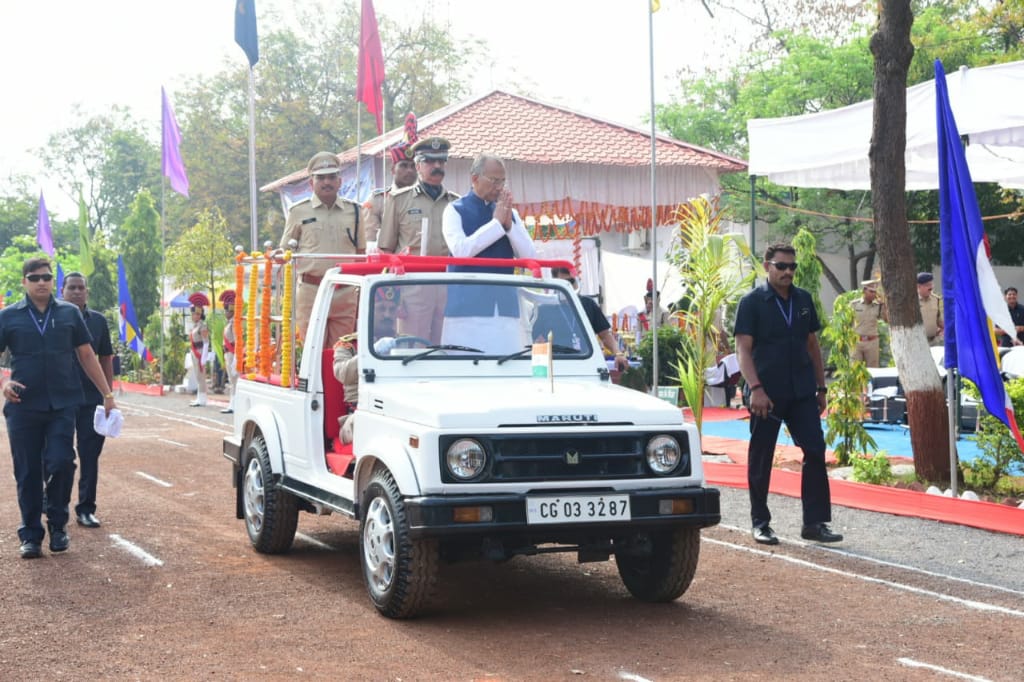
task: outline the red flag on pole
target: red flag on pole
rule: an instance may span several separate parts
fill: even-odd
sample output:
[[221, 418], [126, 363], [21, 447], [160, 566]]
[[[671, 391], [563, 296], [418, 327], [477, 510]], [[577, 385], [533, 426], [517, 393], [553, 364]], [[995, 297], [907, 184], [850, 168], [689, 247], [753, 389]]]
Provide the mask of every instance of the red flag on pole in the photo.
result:
[[375, 11], [371, 0], [362, 0], [359, 61], [356, 99], [365, 104], [368, 112], [375, 116], [378, 133], [383, 133], [383, 106], [382, 85], [385, 78], [384, 62]]

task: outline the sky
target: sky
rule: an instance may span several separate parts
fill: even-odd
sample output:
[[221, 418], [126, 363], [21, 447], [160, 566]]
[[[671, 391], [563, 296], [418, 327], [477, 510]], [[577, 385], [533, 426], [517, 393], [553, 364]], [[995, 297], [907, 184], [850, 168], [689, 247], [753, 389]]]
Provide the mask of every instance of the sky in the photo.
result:
[[[76, 202], [58, 190], [57, 179], [49, 177], [33, 151], [45, 145], [49, 135], [81, 121], [73, 116], [76, 104], [91, 115], [117, 105], [127, 106], [150, 127], [154, 143], [159, 139], [161, 85], [166, 87], [171, 98], [194, 76], [217, 72], [229, 65], [245, 66], [245, 55], [234, 42], [234, 4], [232, 0], [89, 0], [51, 0], [46, 3], [0, 0], [0, 89], [5, 103], [0, 109], [0, 193], [11, 174], [25, 174], [45, 193], [51, 214], [63, 220], [77, 214]], [[482, 64], [470, 77], [469, 93], [475, 95], [501, 87], [615, 122], [644, 127], [650, 104], [650, 84], [647, 0], [519, 0], [499, 2], [472, 0], [373, 0], [377, 15], [391, 18], [431, 16], [458, 40], [484, 43], [493, 65]], [[661, 9], [654, 16], [654, 100], [665, 104], [678, 90], [676, 75], [682, 67], [700, 70], [705, 64], [716, 63], [737, 33], [746, 30], [739, 18], [721, 12], [712, 20], [698, 0], [661, 0]], [[294, 22], [293, 0], [255, 0], [260, 32], [269, 29], [262, 11], [274, 7], [287, 22]], [[359, 0], [321, 0], [326, 10]], [[386, 50], [389, 36], [381, 35]]]

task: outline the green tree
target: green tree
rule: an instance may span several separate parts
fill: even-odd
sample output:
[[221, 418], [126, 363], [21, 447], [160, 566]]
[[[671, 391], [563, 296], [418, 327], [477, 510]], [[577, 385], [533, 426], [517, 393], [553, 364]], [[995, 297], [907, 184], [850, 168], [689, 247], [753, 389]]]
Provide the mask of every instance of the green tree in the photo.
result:
[[[842, 16], [840, 9], [821, 2], [812, 14], [806, 3], [786, 3], [788, 10], [772, 0], [757, 3], [760, 13], [746, 17], [763, 31], [760, 42], [721, 72], [683, 77], [677, 98], [656, 110], [657, 124], [675, 137], [743, 157], [747, 155], [747, 123], [748, 119], [812, 113], [871, 99], [873, 91], [873, 64], [866, 23], [839, 22], [835, 31], [820, 30], [834, 17]], [[758, 178], [756, 189], [758, 218], [768, 224], [766, 241], [790, 238], [804, 227], [849, 258], [848, 273], [823, 272], [839, 293], [870, 277], [876, 263], [876, 241], [872, 223], [872, 200], [869, 192], [784, 188]], [[932, 62], [939, 57], [948, 65], [978, 66], [1018, 59], [1022, 48], [1012, 42], [1020, 33], [1024, 12], [1017, 3], [999, 3], [999, 8], [977, 0], [958, 0], [939, 2], [918, 2], [911, 38], [916, 50], [908, 72], [908, 86], [933, 78]], [[1022, 220], [1005, 219], [986, 223], [994, 251], [1006, 265], [1024, 262], [1024, 242], [1016, 238]], [[938, 225], [915, 225], [911, 232], [918, 269], [925, 269], [938, 260]], [[749, 222], [749, 179], [734, 175], [722, 178], [726, 205], [738, 221]], [[1014, 210], [1016, 195], [1007, 195], [991, 184], [977, 186], [983, 215], [1003, 214]], [[938, 216], [936, 192], [917, 192], [908, 197], [908, 218], [927, 221]], [[865, 4], [846, 15], [862, 18]]]
[[801, 228], [791, 243], [796, 250], [796, 260], [799, 266], [794, 275], [793, 284], [808, 291], [812, 296], [818, 317], [823, 327], [827, 325], [828, 318], [825, 314], [820, 298], [822, 265], [817, 253], [816, 240], [813, 234], [805, 228]]
[[176, 287], [192, 290], [207, 290], [215, 309], [219, 282], [227, 279], [233, 271], [234, 253], [232, 246], [225, 236], [226, 230], [226, 221], [218, 209], [214, 208], [203, 212], [194, 226], [188, 230], [168, 249], [166, 266], [168, 275], [174, 282]]
[[38, 209], [38, 197], [33, 197], [26, 194], [19, 194], [15, 195], [0, 196], [0, 251], [11, 245], [15, 236], [22, 235], [34, 235]]
[[153, 198], [149, 190], [144, 188], [134, 197], [129, 214], [114, 235], [114, 247], [123, 260], [128, 285], [139, 323], [147, 319], [157, 310], [161, 293], [160, 280], [163, 247], [160, 226], [160, 217], [155, 208]]
[[[115, 106], [109, 112], [89, 117], [77, 106], [72, 118], [81, 122], [51, 135], [47, 146], [37, 151], [50, 172], [57, 177], [59, 185], [77, 205], [80, 190], [89, 208], [89, 230], [91, 236], [99, 231], [109, 231], [121, 225], [128, 215], [133, 197], [144, 187], [157, 194], [160, 189], [159, 149], [148, 139], [144, 127], [131, 116], [126, 108]], [[72, 238], [77, 250], [77, 226]]]
[[[298, 34], [287, 28], [274, 28], [260, 35], [261, 60], [256, 66], [257, 89], [256, 124], [256, 170], [259, 186], [303, 167], [311, 155], [319, 150], [342, 151], [356, 144], [357, 105], [353, 97], [357, 67], [360, 22], [358, 3], [351, 3], [328, 15], [315, 8], [300, 10], [299, 23], [319, 28]], [[176, 112], [182, 127], [182, 156], [190, 177], [190, 201], [175, 197], [166, 202], [170, 242], [201, 212], [217, 206], [227, 219], [227, 236], [230, 241], [250, 249], [250, 221], [248, 175], [247, 71], [237, 64], [212, 76], [197, 78], [175, 96]], [[443, 27], [421, 20], [396, 22], [383, 15], [377, 15], [384, 42], [387, 77], [384, 87], [387, 129], [400, 124], [409, 110], [424, 115], [464, 95], [464, 80], [459, 77], [468, 49], [455, 43]], [[283, 230], [283, 217], [277, 196], [263, 192], [259, 198], [259, 242], [278, 240]], [[377, 136], [373, 118], [362, 114], [362, 140]]]

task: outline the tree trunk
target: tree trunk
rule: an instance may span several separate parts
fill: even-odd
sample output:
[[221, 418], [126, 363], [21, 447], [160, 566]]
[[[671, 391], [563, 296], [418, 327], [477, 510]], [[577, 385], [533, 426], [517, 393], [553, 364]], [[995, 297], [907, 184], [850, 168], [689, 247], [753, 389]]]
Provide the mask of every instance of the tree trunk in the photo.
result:
[[870, 43], [875, 60], [873, 131], [869, 154], [871, 165], [871, 183], [875, 236], [882, 272], [882, 282], [888, 296], [892, 345], [901, 382], [907, 397], [907, 408], [915, 470], [920, 477], [932, 481], [948, 481], [950, 477], [947, 410], [942, 385], [925, 337], [917, 300], [914, 261], [906, 215], [905, 178], [906, 118], [906, 77], [914, 51], [910, 39], [913, 16], [909, 0], [881, 0], [878, 28]]

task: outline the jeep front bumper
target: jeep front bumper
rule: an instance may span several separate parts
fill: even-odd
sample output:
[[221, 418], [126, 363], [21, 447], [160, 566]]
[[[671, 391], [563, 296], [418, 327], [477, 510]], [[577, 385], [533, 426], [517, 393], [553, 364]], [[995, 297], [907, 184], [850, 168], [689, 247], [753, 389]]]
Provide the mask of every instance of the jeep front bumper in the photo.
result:
[[[539, 542], [576, 542], [582, 536], [605, 535], [612, 536], [680, 527], [708, 527], [720, 523], [720, 493], [716, 488], [651, 489], [609, 492], [600, 491], [605, 494], [629, 496], [630, 518], [626, 520], [595, 520], [537, 524], [528, 522], [527, 497], [556, 495], [554, 491], [541, 491], [531, 494], [502, 494], [412, 497], [404, 500], [411, 535], [416, 538], [453, 537], [472, 535], [495, 536], [507, 535], [528, 536]], [[489, 519], [460, 521], [461, 511], [474, 508], [487, 509]], [[559, 498], [571, 499], [573, 495], [592, 494], [588, 491], [559, 491]], [[686, 507], [685, 513], [672, 513], [673, 508]]]

